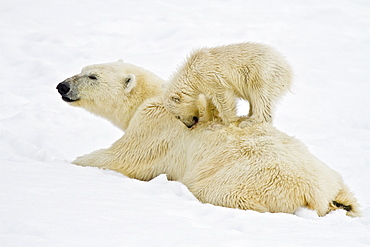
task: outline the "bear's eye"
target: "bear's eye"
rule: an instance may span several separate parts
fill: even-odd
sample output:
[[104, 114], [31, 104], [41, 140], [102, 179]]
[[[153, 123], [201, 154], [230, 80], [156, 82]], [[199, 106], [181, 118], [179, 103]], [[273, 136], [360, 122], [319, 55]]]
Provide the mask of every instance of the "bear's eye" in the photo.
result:
[[92, 75], [91, 75], [87, 77], [90, 79], [95, 80], [98, 78], [96, 76]]
[[171, 99], [172, 101], [176, 103], [180, 103], [180, 98], [176, 96], [172, 96]]

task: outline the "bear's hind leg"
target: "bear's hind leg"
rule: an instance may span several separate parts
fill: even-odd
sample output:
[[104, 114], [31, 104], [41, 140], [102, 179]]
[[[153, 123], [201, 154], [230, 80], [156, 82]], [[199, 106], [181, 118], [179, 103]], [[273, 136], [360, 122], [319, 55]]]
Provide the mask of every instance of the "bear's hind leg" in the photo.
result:
[[335, 198], [335, 200], [331, 203], [330, 204], [329, 209], [330, 211], [338, 209], [343, 209], [347, 211], [346, 215], [352, 217], [360, 217], [361, 213], [359, 204], [353, 194], [344, 183], [342, 189], [341, 189]]

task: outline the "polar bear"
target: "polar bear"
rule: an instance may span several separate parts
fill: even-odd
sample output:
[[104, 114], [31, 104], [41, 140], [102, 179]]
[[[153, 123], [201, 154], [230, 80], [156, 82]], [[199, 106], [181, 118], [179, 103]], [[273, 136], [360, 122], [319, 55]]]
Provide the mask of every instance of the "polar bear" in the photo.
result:
[[[82, 69], [81, 73], [65, 80], [57, 85], [57, 91], [61, 94], [64, 101], [68, 102], [73, 106], [82, 107], [93, 113], [109, 120], [120, 129], [125, 130], [128, 126], [131, 117], [137, 110], [138, 106], [142, 104], [144, 100], [158, 95], [161, 91], [164, 83], [163, 79], [144, 69], [134, 65], [122, 62], [120, 59], [118, 62], [96, 65], [87, 66]], [[106, 104], [107, 108], [102, 107]]]
[[[274, 49], [266, 45], [255, 43], [241, 43], [209, 48], [202, 48], [195, 51], [191, 54], [183, 65], [173, 75], [168, 86], [166, 95], [167, 99], [165, 102], [167, 109], [187, 126], [190, 127], [199, 121], [199, 114], [195, 103], [199, 94], [204, 94], [215, 106], [223, 123], [227, 125], [231, 123], [240, 124], [240, 121], [244, 120], [240, 126], [243, 127], [250, 122], [254, 123], [271, 122], [274, 107], [278, 99], [286, 92], [290, 89], [292, 82], [292, 75], [290, 66], [282, 55]], [[250, 108], [248, 118], [239, 118], [236, 114], [236, 102], [237, 98], [245, 99], [249, 102]]]
[[[269, 123], [259, 123], [242, 128], [231, 125], [227, 126], [209, 121], [201, 121], [190, 130], [165, 109], [162, 85], [164, 81], [150, 72], [134, 65], [120, 62], [87, 66], [80, 74], [67, 79], [56, 87], [64, 100], [73, 106], [78, 106], [106, 118], [125, 131], [124, 135], [107, 149], [101, 149], [78, 158], [72, 163], [82, 166], [88, 166], [114, 170], [132, 178], [147, 181], [161, 174], [166, 174], [170, 180], [182, 182], [201, 202], [227, 207], [262, 212], [276, 212], [293, 213], [302, 206], [316, 211], [321, 216], [339, 208], [346, 210], [348, 216], [360, 216], [359, 206], [354, 196], [343, 182], [341, 176], [311, 154], [300, 141], [279, 131]], [[199, 108], [204, 109], [206, 105]]]

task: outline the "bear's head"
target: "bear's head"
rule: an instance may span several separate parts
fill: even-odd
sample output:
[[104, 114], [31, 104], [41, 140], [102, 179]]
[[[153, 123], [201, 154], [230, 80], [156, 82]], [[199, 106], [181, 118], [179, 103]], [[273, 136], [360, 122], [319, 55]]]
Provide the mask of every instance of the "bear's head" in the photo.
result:
[[129, 121], [139, 105], [149, 98], [158, 95], [162, 92], [162, 85], [164, 81], [152, 73], [144, 69], [134, 65], [118, 61], [118, 62], [99, 64], [87, 66], [82, 69], [81, 73], [71, 77], [58, 84], [57, 89], [63, 100], [74, 106], [81, 107], [93, 113], [108, 119], [121, 129], [125, 129]]
[[114, 98], [116, 100], [123, 95], [127, 95], [135, 86], [136, 82], [136, 78], [134, 74], [126, 74], [122, 66], [124, 63], [111, 63], [107, 64], [91, 65], [83, 68], [80, 74], [71, 77], [58, 84], [57, 89], [61, 95], [63, 100], [74, 106], [81, 106], [83, 107], [90, 104], [96, 105], [97, 104], [101, 105], [101, 101], [106, 101], [110, 98]]

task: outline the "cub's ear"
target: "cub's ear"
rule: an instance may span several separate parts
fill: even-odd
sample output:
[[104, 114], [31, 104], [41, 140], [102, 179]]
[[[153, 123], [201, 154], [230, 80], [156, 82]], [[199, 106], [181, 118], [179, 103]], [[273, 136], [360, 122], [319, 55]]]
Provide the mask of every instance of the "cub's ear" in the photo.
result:
[[123, 59], [119, 59], [119, 60], [116, 61], [118, 62], [123, 62]]
[[170, 97], [171, 101], [175, 102], [176, 103], [180, 103], [181, 101], [181, 96], [179, 94], [173, 93], [175, 94], [171, 94]]
[[165, 90], [169, 88], [169, 83], [168, 82], [163, 84], [162, 85], [162, 89]]
[[129, 74], [125, 76], [123, 80], [124, 88], [126, 89], [124, 89], [126, 93], [129, 93], [136, 85], [136, 79], [135, 75], [131, 74]]

